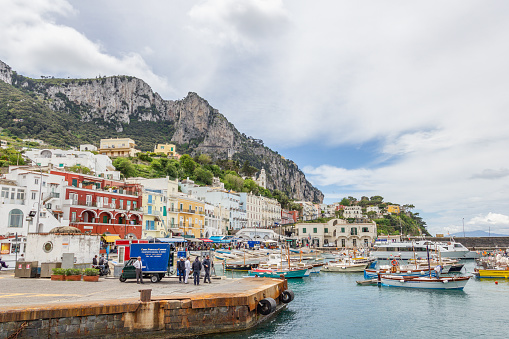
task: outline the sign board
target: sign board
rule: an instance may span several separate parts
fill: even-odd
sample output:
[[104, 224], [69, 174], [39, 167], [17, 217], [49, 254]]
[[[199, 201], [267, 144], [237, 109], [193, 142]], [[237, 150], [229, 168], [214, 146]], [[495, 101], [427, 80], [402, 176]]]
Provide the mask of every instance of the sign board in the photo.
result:
[[85, 226], [82, 228], [87, 229], [92, 229], [93, 231], [93, 226]]

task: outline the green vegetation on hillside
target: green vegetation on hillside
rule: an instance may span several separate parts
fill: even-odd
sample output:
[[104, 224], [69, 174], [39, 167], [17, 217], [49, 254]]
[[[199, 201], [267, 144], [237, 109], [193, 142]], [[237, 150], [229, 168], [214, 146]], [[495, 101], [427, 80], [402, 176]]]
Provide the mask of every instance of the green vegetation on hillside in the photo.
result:
[[[374, 196], [369, 198], [364, 196], [359, 200], [351, 196], [342, 199], [340, 204], [344, 206], [361, 206], [363, 214], [367, 215], [368, 218], [376, 222], [377, 226], [378, 235], [411, 235], [415, 236], [420, 235], [430, 235], [426, 228], [426, 224], [419, 215], [419, 213], [414, 213], [410, 211], [416, 207], [411, 204], [401, 205], [382, 201], [385, 199], [381, 196]], [[367, 206], [377, 206], [383, 215], [381, 218], [375, 218], [376, 212], [371, 211], [367, 212]], [[391, 205], [399, 206], [400, 210], [400, 213], [387, 213], [387, 207]], [[343, 218], [343, 211], [341, 210], [335, 212], [337, 217]]]

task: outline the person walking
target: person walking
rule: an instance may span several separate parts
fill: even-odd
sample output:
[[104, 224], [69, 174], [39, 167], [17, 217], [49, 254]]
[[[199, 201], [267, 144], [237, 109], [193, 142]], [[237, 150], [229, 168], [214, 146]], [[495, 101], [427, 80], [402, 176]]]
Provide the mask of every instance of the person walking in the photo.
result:
[[177, 263], [177, 273], [179, 277], [179, 283], [185, 282], [185, 276], [184, 278], [185, 270], [185, 262], [183, 257], [181, 257], [179, 261]]
[[203, 260], [202, 264], [205, 271], [204, 282], [206, 284], [208, 279], [208, 283], [211, 283], [210, 275], [211, 261], [210, 263], [209, 254], [208, 256], [207, 254], [206, 259]]
[[188, 283], [188, 279], [191, 269], [191, 267], [190, 258], [188, 257], [185, 262], [185, 272], [184, 283], [186, 284]]
[[134, 264], [136, 275], [136, 279], [138, 284], [143, 284], [142, 273], [142, 264], [141, 257], [139, 256]]
[[202, 265], [200, 261], [198, 255], [192, 265], [194, 280], [194, 285], [199, 285], [200, 274], [201, 268], [202, 270]]

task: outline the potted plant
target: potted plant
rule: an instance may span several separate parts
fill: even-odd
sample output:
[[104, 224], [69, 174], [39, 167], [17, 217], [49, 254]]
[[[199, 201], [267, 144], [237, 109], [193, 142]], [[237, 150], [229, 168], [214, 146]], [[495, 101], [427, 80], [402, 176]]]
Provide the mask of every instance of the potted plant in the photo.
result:
[[83, 278], [84, 281], [95, 282], [97, 282], [99, 279], [99, 271], [98, 269], [90, 268], [85, 268]]
[[79, 269], [74, 268], [70, 268], [65, 270], [66, 279], [64, 280], [69, 281], [80, 281], [81, 279], [81, 270]]
[[64, 281], [65, 279], [65, 270], [61, 268], [53, 268], [52, 271], [51, 280], [54, 281]]

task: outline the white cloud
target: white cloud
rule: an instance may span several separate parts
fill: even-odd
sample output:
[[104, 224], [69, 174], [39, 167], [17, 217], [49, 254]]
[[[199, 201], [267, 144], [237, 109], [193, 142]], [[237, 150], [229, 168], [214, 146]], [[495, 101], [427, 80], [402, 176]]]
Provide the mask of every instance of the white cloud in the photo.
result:
[[501, 214], [489, 212], [487, 215], [483, 215], [477, 216], [468, 221], [467, 224], [472, 225], [502, 225], [508, 227], [509, 225], [509, 216]]
[[153, 73], [140, 54], [134, 52], [126, 53], [118, 58], [104, 52], [101, 44], [90, 40], [83, 34], [71, 27], [59, 25], [55, 21], [56, 17], [78, 15], [67, 1], [59, 1], [38, 1], [36, 5], [30, 1], [8, 2], [1, 3], [0, 20], [0, 45], [2, 46], [1, 59], [22, 74], [37, 77], [41, 75], [67, 76], [74, 77], [95, 77], [99, 75], [113, 75], [126, 74], [135, 76], [145, 80], [151, 85], [158, 89], [169, 91], [170, 87], [164, 78]]

